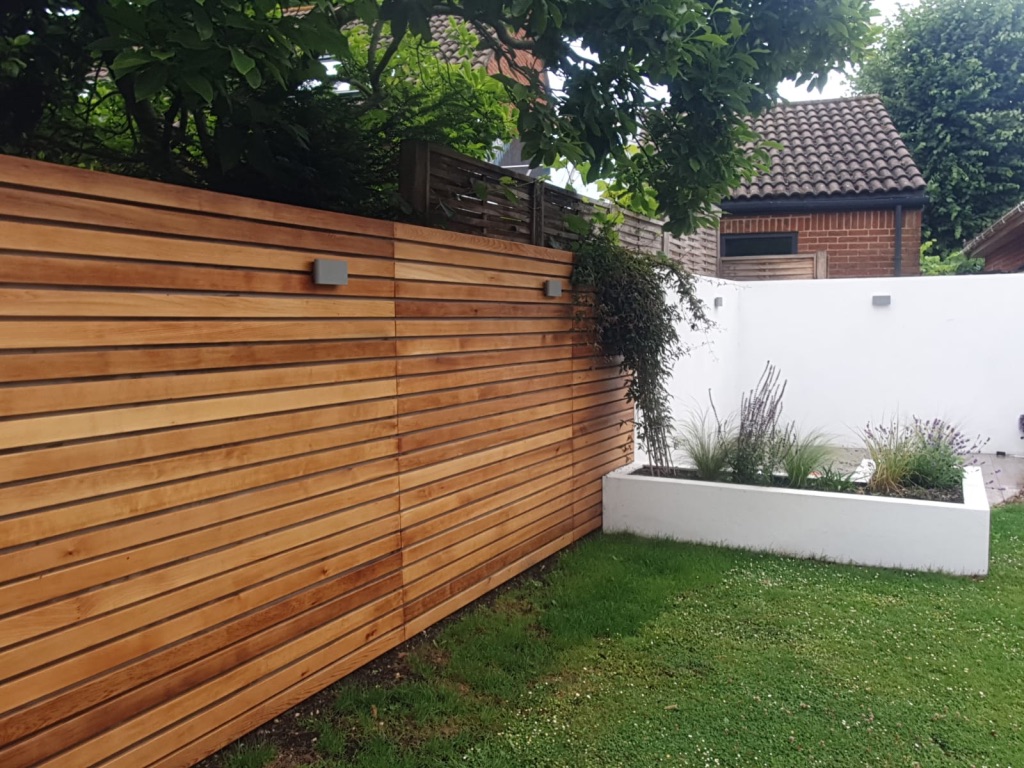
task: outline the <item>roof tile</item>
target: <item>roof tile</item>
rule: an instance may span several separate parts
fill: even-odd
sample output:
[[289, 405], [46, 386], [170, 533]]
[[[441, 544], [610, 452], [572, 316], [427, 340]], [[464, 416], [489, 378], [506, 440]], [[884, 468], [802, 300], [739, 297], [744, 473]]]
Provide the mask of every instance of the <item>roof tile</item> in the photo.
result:
[[735, 201], [785, 197], [824, 196], [844, 194], [881, 194], [924, 191], [925, 182], [880, 99], [874, 95], [784, 105], [772, 109], [752, 121], [752, 126], [763, 138], [783, 144], [783, 150], [770, 150], [771, 169], [736, 189], [730, 200]]

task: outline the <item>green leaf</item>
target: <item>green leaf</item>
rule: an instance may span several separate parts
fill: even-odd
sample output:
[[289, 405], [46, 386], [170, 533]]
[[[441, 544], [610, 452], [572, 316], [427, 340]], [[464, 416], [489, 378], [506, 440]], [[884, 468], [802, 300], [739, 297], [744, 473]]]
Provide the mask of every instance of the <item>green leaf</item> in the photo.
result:
[[169, 42], [176, 43], [185, 48], [191, 50], [202, 50], [211, 47], [211, 42], [201, 40], [197, 31], [193, 28], [175, 29], [166, 36]]
[[207, 12], [203, 8], [199, 7], [193, 9], [192, 16], [196, 31], [200, 40], [206, 41], [214, 37], [214, 26]]
[[567, 228], [572, 232], [581, 236], [587, 236], [591, 231], [592, 225], [588, 220], [581, 216], [574, 214], [567, 214], [564, 218], [564, 222]]
[[478, 180], [473, 180], [472, 185], [474, 193], [481, 201], [486, 202], [489, 195], [489, 189], [486, 183]]
[[129, 50], [121, 53], [116, 56], [111, 65], [111, 69], [118, 78], [135, 70], [145, 65], [153, 62], [153, 58], [148, 52]]
[[367, 23], [371, 23], [377, 20], [379, 16], [379, 5], [373, 0], [353, 0], [351, 7], [358, 18]]
[[167, 67], [160, 65], [154, 65], [146, 68], [140, 72], [136, 78], [134, 86], [134, 94], [137, 100], [148, 100], [162, 89], [166, 83], [167, 79]]
[[283, 89], [287, 89], [287, 85], [279, 68], [272, 60], [264, 60], [264, 68]]
[[213, 88], [209, 80], [205, 77], [197, 73], [187, 73], [182, 76], [183, 80], [188, 87], [202, 98], [208, 103], [212, 102], [214, 94]]
[[233, 66], [241, 75], [246, 76], [255, 68], [256, 64], [255, 60], [237, 48], [231, 47], [230, 52]]
[[247, 82], [251, 88], [255, 89], [259, 88], [263, 81], [261, 73], [258, 69], [252, 68], [245, 76]]

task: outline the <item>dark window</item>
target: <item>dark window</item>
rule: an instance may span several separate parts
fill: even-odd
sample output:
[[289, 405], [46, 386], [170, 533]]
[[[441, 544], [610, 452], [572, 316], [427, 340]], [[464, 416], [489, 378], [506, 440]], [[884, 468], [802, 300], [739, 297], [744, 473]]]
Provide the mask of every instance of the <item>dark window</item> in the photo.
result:
[[726, 257], [780, 255], [796, 254], [798, 242], [797, 233], [759, 233], [757, 234], [735, 234], [722, 236], [722, 255]]

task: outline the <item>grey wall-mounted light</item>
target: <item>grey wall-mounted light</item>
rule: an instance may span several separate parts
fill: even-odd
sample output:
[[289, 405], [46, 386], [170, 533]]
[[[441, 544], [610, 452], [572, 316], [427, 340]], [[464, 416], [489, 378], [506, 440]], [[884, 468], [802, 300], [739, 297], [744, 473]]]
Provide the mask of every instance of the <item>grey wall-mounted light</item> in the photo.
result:
[[318, 285], [339, 286], [348, 284], [348, 266], [346, 261], [333, 259], [316, 259], [313, 263], [313, 278], [314, 284]]
[[891, 295], [872, 295], [872, 306], [889, 306], [891, 303]]
[[562, 287], [561, 280], [553, 279], [549, 279], [544, 282], [544, 292], [546, 297], [555, 298], [562, 296]]
[[722, 307], [724, 302], [723, 297], [715, 297], [713, 301], [714, 308], [718, 308]]

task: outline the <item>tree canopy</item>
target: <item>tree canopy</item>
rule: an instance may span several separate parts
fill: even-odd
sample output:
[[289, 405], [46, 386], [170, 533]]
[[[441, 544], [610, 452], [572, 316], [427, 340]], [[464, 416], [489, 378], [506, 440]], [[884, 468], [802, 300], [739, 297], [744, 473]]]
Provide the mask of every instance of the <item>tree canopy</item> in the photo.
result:
[[927, 237], [935, 240], [940, 253], [950, 253], [981, 232], [1024, 195], [1024, 4], [1017, 0], [925, 0], [919, 7], [904, 11], [886, 28], [878, 51], [864, 65], [855, 83], [861, 93], [879, 93], [928, 183], [929, 202], [923, 219]]
[[[587, 166], [588, 180], [611, 178], [636, 199], [653, 200], [676, 232], [705, 222], [716, 204], [763, 160], [744, 119], [774, 103], [779, 83], [790, 77], [813, 85], [848, 60], [860, 61], [870, 41], [870, 0], [509, 0], [308, 0], [304, 3], [273, 0], [10, 0], [0, 14], [0, 149], [224, 189], [301, 191], [325, 174], [343, 142], [361, 158], [376, 144], [417, 132], [478, 149], [507, 135], [511, 115], [531, 161], [550, 165], [559, 157]], [[502, 94], [465, 66], [455, 80], [440, 71], [432, 81], [417, 69], [428, 65], [415, 49], [430, 37], [429, 19], [446, 15], [477, 46], [493, 49], [500, 65]], [[565, 81], [562, 92], [545, 92], [534, 56]], [[325, 71], [324, 60], [340, 62], [334, 79]], [[348, 202], [330, 199], [321, 204], [345, 208]], [[333, 85], [337, 79], [350, 86], [343, 94]]]

